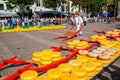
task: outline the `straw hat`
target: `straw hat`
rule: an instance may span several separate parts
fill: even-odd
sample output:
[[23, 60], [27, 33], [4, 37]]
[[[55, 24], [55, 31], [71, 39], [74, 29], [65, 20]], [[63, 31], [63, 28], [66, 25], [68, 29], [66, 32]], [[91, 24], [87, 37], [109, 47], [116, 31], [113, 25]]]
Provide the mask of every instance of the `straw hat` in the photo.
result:
[[80, 11], [79, 13], [78, 11], [74, 14], [79, 15], [80, 15]]

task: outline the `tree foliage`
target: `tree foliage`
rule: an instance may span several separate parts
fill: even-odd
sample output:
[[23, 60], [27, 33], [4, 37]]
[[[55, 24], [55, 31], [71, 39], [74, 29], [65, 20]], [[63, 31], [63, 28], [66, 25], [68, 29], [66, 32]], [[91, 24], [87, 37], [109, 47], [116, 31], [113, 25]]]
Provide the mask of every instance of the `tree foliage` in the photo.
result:
[[30, 5], [31, 5], [36, 1], [34, 0], [8, 0], [8, 2], [14, 4], [17, 8], [18, 6], [19, 12], [20, 13], [23, 15], [25, 12], [26, 14], [28, 10]]
[[82, 5], [83, 8], [87, 8], [87, 10], [88, 12], [92, 10], [96, 10], [100, 11], [101, 7], [102, 6], [107, 4], [107, 1], [105, 0], [71, 0], [73, 3], [73, 5]]
[[[43, 0], [44, 4], [45, 7], [54, 9], [55, 11], [58, 6], [59, 4], [60, 6], [60, 0], [47, 0]], [[61, 0], [63, 2], [61, 3], [66, 3], [66, 0]]]

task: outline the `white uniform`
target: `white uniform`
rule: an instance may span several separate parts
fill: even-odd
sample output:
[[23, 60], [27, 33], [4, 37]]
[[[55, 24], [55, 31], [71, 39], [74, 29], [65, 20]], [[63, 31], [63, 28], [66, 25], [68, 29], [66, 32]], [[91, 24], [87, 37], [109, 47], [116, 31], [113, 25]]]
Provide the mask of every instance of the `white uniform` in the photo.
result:
[[[74, 19], [74, 22], [76, 26], [78, 32], [79, 28], [80, 30], [81, 24], [83, 24], [83, 21], [81, 17], [80, 16], [76, 16]], [[82, 34], [81, 30], [79, 34]]]

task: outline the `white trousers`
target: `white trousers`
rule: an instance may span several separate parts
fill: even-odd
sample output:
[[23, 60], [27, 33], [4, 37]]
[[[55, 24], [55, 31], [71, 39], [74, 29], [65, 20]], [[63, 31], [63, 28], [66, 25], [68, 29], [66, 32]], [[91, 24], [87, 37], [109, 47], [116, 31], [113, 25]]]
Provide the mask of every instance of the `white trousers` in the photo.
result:
[[[81, 26], [78, 24], [76, 25], [77, 31], [79, 30]], [[82, 31], [81, 31], [77, 34], [82, 34]]]

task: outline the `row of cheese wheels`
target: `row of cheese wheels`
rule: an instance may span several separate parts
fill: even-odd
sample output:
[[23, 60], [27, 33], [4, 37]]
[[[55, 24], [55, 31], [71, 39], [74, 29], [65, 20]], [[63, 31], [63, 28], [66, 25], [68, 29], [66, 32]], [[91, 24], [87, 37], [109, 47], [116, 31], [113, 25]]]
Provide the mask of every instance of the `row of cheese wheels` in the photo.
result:
[[[116, 53], [117, 55], [118, 50], [115, 48], [111, 48], [107, 50], [104, 48], [100, 47], [96, 49], [94, 49], [90, 52], [89, 52], [85, 50], [79, 50], [78, 53], [80, 55], [84, 55], [92, 58], [96, 58], [102, 60], [109, 60], [113, 57], [114, 57]], [[99, 51], [99, 49], [100, 49], [100, 50]]]
[[85, 48], [89, 46], [87, 41], [74, 40], [70, 42], [67, 42], [67, 48], [72, 49], [76, 49], [74, 48], [78, 49], [82, 49]]
[[102, 40], [106, 40], [107, 37], [103, 35], [102, 36], [96, 35], [92, 35], [91, 37], [90, 35], [90, 40], [94, 42], [95, 41]]
[[[101, 62], [96, 60], [96, 62], [95, 60], [93, 65], [93, 60], [90, 61], [90, 59], [88, 63], [84, 62], [82, 62], [78, 60], [74, 59], [76, 60], [71, 60], [67, 63], [61, 64], [56, 68], [51, 69], [47, 71], [46, 75], [44, 76], [37, 77], [37, 75], [34, 71], [35, 74], [34, 75], [32, 71], [30, 74], [30, 71], [26, 71], [21, 74], [20, 77], [21, 80], [47, 80], [48, 77], [50, 78], [48, 80], [87, 80], [90, 78], [88, 77], [93, 77], [96, 73], [102, 69], [102, 64]], [[33, 77], [31, 76], [34, 76], [34, 79], [32, 79]]]
[[38, 27], [40, 26], [36, 26], [27, 28], [23, 29], [25, 28], [19, 28], [21, 27], [17, 26], [18, 27], [10, 30], [6, 30], [3, 28], [2, 27], [2, 32], [20, 32], [27, 31], [40, 30], [48, 30], [55, 29], [66, 28], [66, 26], [59, 25], [57, 26], [52, 27], [54, 26], [45, 26], [41, 28]]
[[49, 49], [45, 49], [45, 50], [40, 51], [42, 52], [34, 52], [32, 56], [32, 61], [39, 64], [44, 65], [50, 64], [56, 61], [58, 61], [62, 58], [61, 55], [62, 55], [61, 52], [56, 52], [58, 51], [54, 52], [53, 50]]
[[118, 29], [114, 29], [114, 30], [106, 32], [105, 35], [108, 36], [119, 36], [120, 34], [120, 30]]

